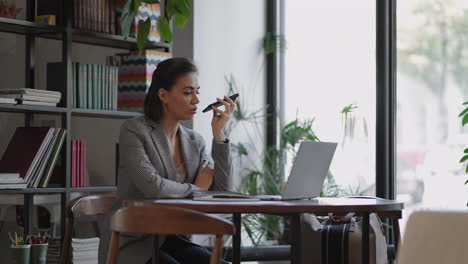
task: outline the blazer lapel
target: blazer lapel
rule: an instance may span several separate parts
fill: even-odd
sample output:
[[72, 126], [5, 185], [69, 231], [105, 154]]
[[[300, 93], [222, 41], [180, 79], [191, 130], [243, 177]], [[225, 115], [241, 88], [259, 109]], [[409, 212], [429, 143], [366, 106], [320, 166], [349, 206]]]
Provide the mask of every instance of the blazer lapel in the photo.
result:
[[193, 183], [197, 171], [199, 166], [200, 161], [199, 160], [198, 149], [194, 139], [190, 135], [186, 129], [186, 128], [179, 124], [179, 134], [181, 146], [182, 151], [184, 160], [184, 165], [187, 173], [187, 177], [186, 182]]
[[176, 171], [174, 163], [170, 152], [169, 145], [167, 138], [163, 130], [162, 125], [156, 123], [152, 121], [148, 121], [150, 125], [154, 128], [151, 134], [152, 139], [158, 152], [164, 168], [166, 178], [172, 180], [176, 181]]

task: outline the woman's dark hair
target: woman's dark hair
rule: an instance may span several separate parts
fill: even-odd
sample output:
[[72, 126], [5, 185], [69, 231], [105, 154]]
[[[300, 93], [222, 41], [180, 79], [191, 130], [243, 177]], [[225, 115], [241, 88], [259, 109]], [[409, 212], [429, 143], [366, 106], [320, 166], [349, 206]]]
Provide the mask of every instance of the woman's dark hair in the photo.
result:
[[153, 121], [158, 122], [160, 121], [162, 114], [162, 103], [158, 95], [158, 90], [163, 89], [170, 91], [173, 85], [174, 85], [178, 78], [185, 74], [194, 72], [197, 73], [198, 71], [197, 67], [189, 60], [185, 58], [173, 58], [162, 61], [158, 64], [156, 69], [153, 73], [152, 77], [152, 81], [148, 92], [145, 98], [144, 105], [144, 111], [145, 117]]

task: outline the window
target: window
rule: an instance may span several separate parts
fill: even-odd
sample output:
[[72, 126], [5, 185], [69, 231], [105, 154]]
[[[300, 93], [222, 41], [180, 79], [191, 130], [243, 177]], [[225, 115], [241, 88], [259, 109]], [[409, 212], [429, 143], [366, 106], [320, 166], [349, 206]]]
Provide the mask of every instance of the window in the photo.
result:
[[[284, 57], [284, 86], [281, 95], [283, 124], [298, 119], [303, 121], [314, 119], [313, 127], [320, 141], [339, 142], [330, 170], [343, 195], [375, 195], [375, 92], [376, 88], [375, 51], [375, 0], [361, 1], [302, 1], [284, 1], [284, 30], [287, 46]], [[340, 113], [347, 105], [350, 111], [347, 115]]]
[[397, 181], [397, 199], [405, 203], [405, 215], [418, 208], [465, 208], [468, 200], [468, 186], [464, 184], [466, 177], [464, 167], [459, 161], [468, 142], [468, 130], [462, 128], [458, 115], [462, 110], [462, 103], [468, 100], [468, 41], [468, 0], [402, 0], [397, 3], [397, 151], [396, 173]]

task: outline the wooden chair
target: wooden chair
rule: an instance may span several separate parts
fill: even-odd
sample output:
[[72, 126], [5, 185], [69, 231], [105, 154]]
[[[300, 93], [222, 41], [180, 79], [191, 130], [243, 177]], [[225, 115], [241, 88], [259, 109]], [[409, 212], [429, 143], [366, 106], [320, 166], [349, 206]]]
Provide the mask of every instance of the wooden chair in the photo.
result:
[[96, 216], [105, 214], [111, 207], [116, 199], [116, 195], [109, 195], [98, 194], [94, 195], [81, 196], [71, 201], [67, 207], [67, 223], [65, 237], [63, 242], [61, 264], [67, 264], [71, 263], [71, 244], [74, 227], [75, 218], [79, 217], [88, 216]]
[[217, 236], [210, 263], [215, 264], [220, 263], [222, 240], [223, 235], [228, 234], [232, 235], [234, 232], [234, 227], [232, 223], [226, 220], [213, 216], [209, 216], [197, 211], [181, 208], [156, 205], [150, 205], [148, 206], [131, 206], [120, 209], [112, 216], [111, 221], [112, 236], [108, 256], [107, 264], [116, 264], [118, 257], [120, 233], [161, 234], [165, 235], [176, 234], [213, 234]]
[[447, 211], [419, 211], [410, 215], [404, 232], [403, 241], [398, 254], [398, 264], [429, 264], [452, 263], [468, 263], [468, 252], [467, 248], [468, 242], [468, 230], [467, 226], [468, 220], [468, 212], [464, 211], [453, 212]]

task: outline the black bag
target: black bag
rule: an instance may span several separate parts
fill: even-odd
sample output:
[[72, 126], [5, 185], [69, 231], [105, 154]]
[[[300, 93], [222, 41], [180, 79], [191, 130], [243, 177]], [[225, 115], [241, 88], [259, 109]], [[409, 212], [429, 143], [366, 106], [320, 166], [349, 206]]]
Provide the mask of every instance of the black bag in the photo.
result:
[[[315, 215], [311, 214], [304, 214], [302, 220], [302, 263], [313, 264], [325, 264], [344, 263], [353, 264], [362, 263], [362, 221], [352, 213], [350, 213], [343, 217], [339, 217], [330, 215], [321, 223]], [[370, 214], [370, 244], [369, 248], [370, 256], [370, 264], [387, 264], [386, 242], [380, 220], [376, 214]]]

